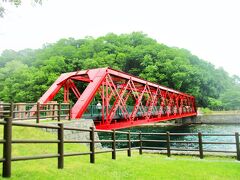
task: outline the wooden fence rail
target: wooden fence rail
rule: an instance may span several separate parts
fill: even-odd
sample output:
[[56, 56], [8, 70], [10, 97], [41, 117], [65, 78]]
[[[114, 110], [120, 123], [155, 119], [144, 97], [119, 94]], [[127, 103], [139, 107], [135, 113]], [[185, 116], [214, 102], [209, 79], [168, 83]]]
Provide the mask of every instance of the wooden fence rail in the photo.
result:
[[13, 117], [14, 122], [16, 120], [36, 120], [36, 124], [37, 123], [41, 122], [39, 121], [45, 119], [58, 120], [58, 121], [66, 119], [69, 120], [71, 119], [71, 104], [69, 103], [42, 103], [36, 102], [38, 103], [0, 103], [0, 119], [7, 116], [12, 117]]
[[[217, 152], [232, 153], [236, 153], [236, 159], [240, 160], [239, 132], [237, 132], [234, 134], [223, 134], [181, 133], [172, 133], [168, 132], [164, 133], [153, 133], [131, 132], [103, 130], [96, 130], [93, 126], [89, 129], [85, 129], [64, 127], [64, 123], [58, 123], [58, 125], [53, 125], [33, 124], [21, 122], [15, 122], [12, 117], [5, 117], [4, 121], [0, 121], [0, 125], [4, 125], [3, 138], [0, 142], [3, 146], [3, 157], [0, 161], [3, 163], [2, 170], [2, 177], [11, 177], [11, 165], [13, 161], [18, 161], [40, 159], [53, 158], [57, 158], [58, 162], [57, 167], [60, 169], [64, 168], [64, 157], [73, 156], [86, 155], [90, 155], [90, 163], [95, 163], [95, 154], [106, 153], [112, 152], [112, 159], [115, 160], [117, 156], [116, 152], [121, 151], [127, 151], [127, 156], [131, 157], [132, 153], [132, 150], [139, 150], [140, 156], [143, 152], [143, 150], [164, 150], [169, 158], [173, 151], [199, 151], [199, 156], [202, 160], [204, 157], [204, 152]], [[12, 139], [12, 127], [14, 126], [55, 129], [57, 130], [57, 140], [16, 140]], [[12, 144], [22, 143], [26, 144], [28, 143], [41, 144], [46, 143], [57, 144], [57, 154], [45, 154], [33, 156], [28, 156], [12, 157]], [[64, 145], [67, 143], [89, 143], [90, 147], [89, 152], [78, 152], [64, 153]], [[76, 131], [89, 132], [89, 140], [64, 140], [64, 131], [68, 130], [72, 130]], [[217, 144], [236, 145], [236, 151], [210, 150], [204, 150], [203, 145], [206, 144]], [[201, 138], [204, 136], [230, 136], [235, 137], [235, 142], [206, 142]], [[198, 149], [193, 149], [175, 148], [171, 147], [171, 143], [189, 143], [198, 144]], [[198, 141], [185, 141], [171, 140], [171, 136], [193, 136], [198, 137]], [[111, 133], [111, 139], [105, 140], [96, 140], [94, 135], [98, 132], [105, 133]], [[96, 149], [95, 146], [96, 143], [103, 143], [101, 142], [111, 143], [111, 148], [103, 150]], [[166, 147], [153, 147], [143, 146], [143, 144], [149, 142], [162, 143], [166, 143]], [[165, 140], [152, 140], [146, 139], [146, 136], [153, 135], [151, 134], [162, 136], [166, 138]], [[118, 149], [116, 147], [116, 143], [127, 143], [127, 147]], [[116, 134], [126, 134], [126, 139], [117, 140]], [[138, 146], [132, 146], [133, 143], [137, 143]]]

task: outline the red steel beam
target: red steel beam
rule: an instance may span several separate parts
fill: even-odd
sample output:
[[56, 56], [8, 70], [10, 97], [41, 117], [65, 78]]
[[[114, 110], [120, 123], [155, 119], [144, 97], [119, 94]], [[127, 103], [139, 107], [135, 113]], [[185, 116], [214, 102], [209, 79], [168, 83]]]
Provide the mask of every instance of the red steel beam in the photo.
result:
[[[44, 95], [40, 98], [38, 102], [45, 103], [52, 100], [62, 87], [65, 87], [64, 96], [64, 100], [68, 101], [69, 88], [72, 89], [77, 98], [77, 101], [71, 109], [71, 116], [73, 119], [77, 119], [81, 118], [94, 97], [99, 93], [101, 98], [102, 106], [100, 122], [96, 123], [96, 127], [99, 129], [116, 129], [134, 126], [144, 123], [155, 122], [191, 116], [196, 116], [196, 111], [195, 98], [190, 95], [142, 79], [120, 71], [109, 68], [99, 68], [95, 69], [73, 72], [63, 74], [58, 78]], [[85, 90], [80, 94], [73, 81], [79, 81], [88, 84]], [[128, 100], [134, 107], [131, 113], [127, 111]], [[121, 117], [117, 117], [116, 109], [120, 109]]]

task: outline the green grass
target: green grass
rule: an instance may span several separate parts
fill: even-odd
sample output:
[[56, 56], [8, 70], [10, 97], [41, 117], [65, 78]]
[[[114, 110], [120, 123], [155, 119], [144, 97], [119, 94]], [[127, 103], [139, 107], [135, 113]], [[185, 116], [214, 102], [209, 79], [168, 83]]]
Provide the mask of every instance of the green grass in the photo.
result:
[[[96, 155], [96, 164], [89, 164], [89, 155], [76, 157], [66, 157], [64, 169], [57, 169], [57, 159], [32, 160], [26, 161], [12, 162], [12, 179], [57, 179], [185, 179], [240, 179], [240, 163], [230, 158], [208, 157], [204, 160], [200, 160], [196, 157], [182, 156], [175, 156], [168, 158], [164, 155], [144, 153], [141, 157], [137, 152], [133, 152], [132, 157], [127, 157], [126, 152], [117, 152], [117, 160], [111, 160], [111, 154], [100, 154]], [[13, 156], [18, 156], [48, 154], [57, 153], [57, 146], [52, 144], [42, 144], [38, 145], [34, 144], [18, 144], [13, 146]], [[13, 132], [13, 139], [55, 139], [56, 135], [47, 133], [37, 129], [32, 128], [14, 127]], [[88, 151], [88, 147], [77, 144], [65, 144], [65, 152], [71, 152]], [[0, 134], [2, 134], [2, 129], [0, 129]]]

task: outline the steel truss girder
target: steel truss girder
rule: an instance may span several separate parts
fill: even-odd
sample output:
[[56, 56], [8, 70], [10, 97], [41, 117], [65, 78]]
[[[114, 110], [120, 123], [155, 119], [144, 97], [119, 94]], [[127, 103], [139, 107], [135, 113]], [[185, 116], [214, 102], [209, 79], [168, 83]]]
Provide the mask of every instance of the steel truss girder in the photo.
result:
[[[194, 116], [196, 115], [196, 111], [195, 98], [192, 96], [166, 87], [158, 85], [122, 72], [108, 68], [100, 68], [98, 69], [93, 69], [85, 71], [72, 72], [63, 74], [58, 78], [44, 95], [40, 98], [38, 102], [45, 103], [52, 100], [61, 88], [64, 87], [64, 101], [69, 103], [69, 90], [71, 89], [77, 98], [77, 102], [73, 106], [71, 110], [71, 118], [76, 119], [80, 119], [93, 99], [98, 93], [100, 94], [102, 106], [100, 122], [95, 121], [96, 127], [99, 129], [116, 129], [134, 126], [144, 123], [163, 121], [168, 120], [185, 117]], [[74, 81], [80, 81], [88, 84], [84, 91], [80, 93]], [[130, 110], [126, 107], [130, 105], [134, 107]]]

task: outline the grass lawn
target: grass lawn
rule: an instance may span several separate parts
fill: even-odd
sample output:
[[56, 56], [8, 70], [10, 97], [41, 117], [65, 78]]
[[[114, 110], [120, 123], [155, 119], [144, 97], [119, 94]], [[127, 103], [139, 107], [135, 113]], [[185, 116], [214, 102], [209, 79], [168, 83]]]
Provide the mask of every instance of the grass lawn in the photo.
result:
[[[185, 179], [233, 179], [240, 179], [240, 163], [231, 158], [209, 157], [201, 161], [198, 157], [180, 156], [174, 156], [169, 158], [164, 155], [154, 154], [149, 154], [145, 153], [140, 156], [136, 151], [132, 153], [132, 157], [127, 157], [127, 152], [117, 152], [117, 160], [111, 160], [111, 153], [96, 155], [96, 164], [89, 164], [89, 155], [76, 157], [66, 157], [64, 169], [57, 169], [57, 158], [40, 160], [35, 160], [12, 162], [12, 179], [58, 179]], [[53, 154], [57, 152], [57, 145], [51, 144], [13, 144], [13, 157], [18, 156], [48, 154]], [[56, 139], [56, 135], [52, 134], [33, 128], [14, 127], [13, 132], [13, 139]], [[88, 147], [77, 144], [65, 144], [65, 152], [71, 152], [88, 151]], [[2, 147], [0, 147], [0, 153], [2, 153]], [[2, 137], [2, 127], [0, 131]]]

